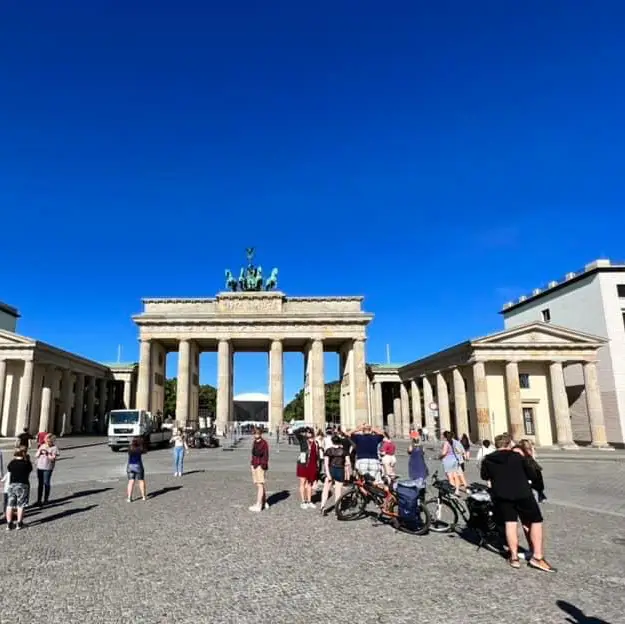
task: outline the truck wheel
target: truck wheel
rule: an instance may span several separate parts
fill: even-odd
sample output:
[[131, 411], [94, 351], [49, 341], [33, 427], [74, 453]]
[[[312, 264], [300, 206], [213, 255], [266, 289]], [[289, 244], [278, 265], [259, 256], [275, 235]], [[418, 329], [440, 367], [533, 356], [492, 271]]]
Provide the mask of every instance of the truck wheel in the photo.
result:
[[119, 452], [120, 451], [120, 447], [116, 446], [111, 446], [111, 451], [115, 452]]

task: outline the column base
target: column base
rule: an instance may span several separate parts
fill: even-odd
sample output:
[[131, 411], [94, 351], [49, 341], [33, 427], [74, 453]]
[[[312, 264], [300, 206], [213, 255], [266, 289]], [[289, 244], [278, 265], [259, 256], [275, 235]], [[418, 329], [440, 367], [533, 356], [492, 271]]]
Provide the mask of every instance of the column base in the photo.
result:
[[598, 443], [592, 442], [594, 443], [591, 443], [590, 447], [597, 450], [610, 451], [615, 451], [615, 448], [607, 443], [608, 442], [596, 442]]
[[571, 442], [558, 443], [557, 447], [558, 449], [567, 451], [571, 450], [573, 451], [580, 450], [580, 447], [575, 443], [571, 441]]

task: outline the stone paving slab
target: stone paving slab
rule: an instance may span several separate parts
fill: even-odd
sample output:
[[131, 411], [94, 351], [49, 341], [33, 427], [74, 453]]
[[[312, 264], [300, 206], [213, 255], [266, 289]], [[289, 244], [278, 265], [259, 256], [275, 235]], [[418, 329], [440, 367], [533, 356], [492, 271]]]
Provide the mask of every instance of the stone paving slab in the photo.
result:
[[[591, 617], [614, 624], [625, 621], [625, 529], [621, 517], [558, 505], [544, 505], [550, 561], [560, 569], [554, 576], [524, 568], [514, 572], [502, 559], [455, 536], [433, 535], [415, 538], [365, 520], [347, 523], [298, 508], [293, 454], [273, 453], [267, 483], [279, 502], [266, 512], [252, 515], [246, 508], [254, 501], [248, 462], [244, 454], [193, 451], [186, 462], [192, 473], [178, 480], [163, 472], [170, 467], [170, 455], [164, 451], [146, 455], [149, 489], [156, 495], [147, 502], [125, 503], [123, 479], [82, 481], [87, 463], [95, 470], [106, 461], [120, 462], [122, 458], [95, 446], [57, 468], [66, 484], [53, 486], [54, 506], [27, 514], [28, 528], [21, 532], [0, 532], [0, 566], [5, 581], [0, 596], [1, 620], [21, 623], [40, 621], [44, 608], [46, 623], [172, 623], [201, 622], [243, 624], [267, 621], [278, 624], [342, 621], [375, 624], [459, 622], [562, 623], [569, 617], [556, 603], [563, 600]], [[584, 475], [596, 489], [604, 474], [589, 475], [587, 466], [571, 475], [549, 474], [555, 492]], [[607, 484], [598, 494], [612, 500]]]

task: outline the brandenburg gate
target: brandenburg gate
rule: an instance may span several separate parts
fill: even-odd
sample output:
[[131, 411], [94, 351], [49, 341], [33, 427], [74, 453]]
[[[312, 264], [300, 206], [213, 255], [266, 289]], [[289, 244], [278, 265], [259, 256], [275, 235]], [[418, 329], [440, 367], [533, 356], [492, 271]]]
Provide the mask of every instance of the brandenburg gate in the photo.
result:
[[365, 351], [366, 329], [373, 316], [362, 310], [363, 297], [288, 297], [277, 289], [277, 268], [264, 282], [261, 268], [253, 265], [254, 250], [249, 248], [247, 268], [242, 268], [238, 279], [226, 270], [226, 290], [213, 298], [143, 298], [143, 312], [133, 318], [139, 328], [140, 354], [136, 407], [156, 413], [164, 410], [165, 361], [167, 352], [178, 351], [176, 421], [181, 424], [197, 419], [199, 395], [199, 359], [202, 352], [218, 352], [218, 369], [216, 427], [219, 434], [234, 419], [233, 392], [233, 361], [235, 352], [268, 352], [269, 384], [269, 430], [282, 423], [284, 405], [283, 352], [301, 352], [304, 356], [305, 420], [323, 428], [325, 421], [324, 352], [336, 352], [340, 358], [341, 394], [340, 409], [342, 426], [349, 427], [368, 419], [368, 383]]

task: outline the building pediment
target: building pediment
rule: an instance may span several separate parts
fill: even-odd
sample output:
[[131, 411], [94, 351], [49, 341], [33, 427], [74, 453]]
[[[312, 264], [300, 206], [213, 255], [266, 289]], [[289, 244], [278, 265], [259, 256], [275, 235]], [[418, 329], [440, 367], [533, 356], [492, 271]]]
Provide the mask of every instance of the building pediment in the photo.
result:
[[529, 347], [537, 348], [546, 347], [564, 348], [577, 347], [591, 347], [598, 348], [608, 342], [605, 338], [571, 329], [547, 323], [536, 322], [515, 327], [481, 338], [471, 341], [472, 347]]
[[0, 330], [0, 349], [5, 348], [12, 348], [34, 347], [37, 341], [6, 330]]

